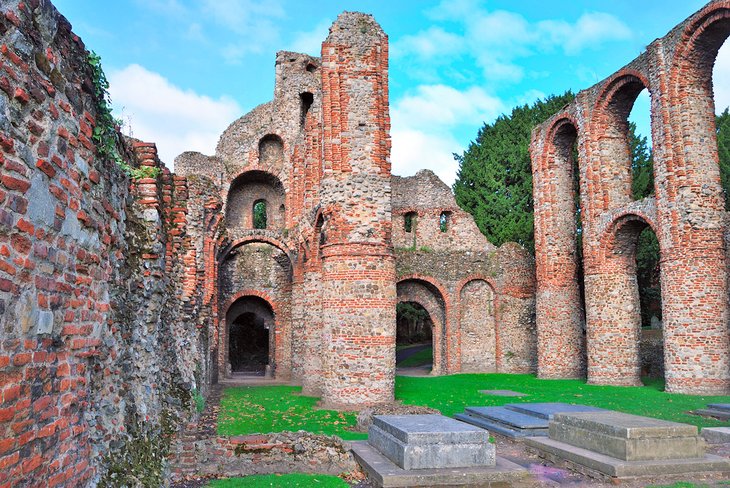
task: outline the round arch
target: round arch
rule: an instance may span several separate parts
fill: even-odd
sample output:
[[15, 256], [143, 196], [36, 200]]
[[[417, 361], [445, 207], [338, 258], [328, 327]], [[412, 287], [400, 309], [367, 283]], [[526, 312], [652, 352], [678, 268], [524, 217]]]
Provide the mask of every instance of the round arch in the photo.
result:
[[598, 146], [599, 158], [593, 158], [589, 171], [591, 176], [599, 176], [590, 178], [592, 182], [589, 197], [594, 215], [629, 203], [633, 200], [632, 189], [632, 159], [629, 135], [629, 116], [638, 97], [642, 91], [647, 90], [652, 98], [652, 90], [646, 75], [636, 69], [624, 69], [612, 76], [605, 84], [597, 97], [591, 125], [598, 138], [594, 141]]
[[[233, 360], [236, 355], [235, 344], [232, 348], [232, 342], [256, 342], [255, 338], [250, 340], [237, 341], [232, 329], [236, 324], [237, 318], [246, 315], [256, 315], [260, 321], [259, 327], [266, 329], [266, 343], [265, 374], [270, 375], [275, 375], [277, 354], [275, 337], [280, 326], [278, 318], [280, 306], [269, 294], [256, 290], [242, 290], [227, 300], [220, 309], [219, 318], [220, 329], [218, 350], [219, 354], [219, 362], [223, 367], [226, 377], [237, 370]], [[265, 313], [268, 308], [269, 314]]]
[[274, 237], [268, 235], [264, 235], [256, 233], [252, 233], [251, 235], [245, 236], [235, 240], [223, 249], [219, 254], [218, 261], [221, 262], [233, 251], [238, 248], [247, 244], [254, 243], [263, 243], [268, 244], [278, 249], [287, 255], [291, 263], [293, 263], [295, 254], [284, 242]]
[[448, 327], [448, 311], [447, 296], [443, 287], [434, 279], [419, 275], [412, 275], [398, 279], [396, 284], [397, 296], [397, 303], [410, 302], [417, 303], [427, 311], [432, 323], [433, 364], [432, 374], [436, 375], [445, 373], [448, 369], [448, 348], [450, 327]]

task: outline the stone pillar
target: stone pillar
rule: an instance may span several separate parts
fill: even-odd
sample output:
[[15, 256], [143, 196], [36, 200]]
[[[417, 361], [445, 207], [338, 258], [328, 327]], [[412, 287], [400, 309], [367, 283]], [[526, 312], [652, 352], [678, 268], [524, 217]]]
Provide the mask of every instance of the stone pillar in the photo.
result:
[[395, 260], [392, 245], [390, 152], [388, 94], [388, 38], [370, 15], [346, 12], [338, 17], [322, 47], [323, 117], [324, 137], [323, 142], [324, 172], [321, 197], [324, 219], [321, 242], [322, 264], [322, 313], [325, 372], [322, 385], [323, 404], [347, 408], [390, 402], [394, 399], [396, 292]]
[[575, 126], [566, 119], [559, 119], [556, 123], [533, 134], [531, 149], [533, 161], [533, 186], [535, 217], [536, 272], [537, 280], [536, 305], [536, 318], [538, 345], [538, 377], [543, 378], [581, 378], [584, 370], [581, 306], [577, 269], [576, 227], [573, 182], [573, 148], [577, 135]]

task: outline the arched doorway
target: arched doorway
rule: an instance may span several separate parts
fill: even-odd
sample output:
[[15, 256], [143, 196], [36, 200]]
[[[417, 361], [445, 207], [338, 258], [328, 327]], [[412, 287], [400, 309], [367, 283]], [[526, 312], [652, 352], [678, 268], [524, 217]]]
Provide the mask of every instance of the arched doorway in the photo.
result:
[[226, 315], [227, 333], [226, 345], [228, 370], [232, 374], [240, 374], [260, 376], [269, 376], [273, 375], [274, 357], [274, 344], [275, 316], [273, 310], [267, 301], [257, 296], [244, 296], [239, 298], [230, 306]]
[[[424, 279], [416, 278], [408, 278], [397, 283], [397, 326], [396, 343], [400, 346], [396, 352], [396, 359], [403, 367], [414, 366], [420, 366], [426, 368], [431, 364], [431, 374], [441, 374], [447, 371], [446, 344], [446, 307], [444, 298], [438, 286]], [[405, 348], [413, 347], [417, 348], [414, 355], [409, 356], [403, 352]], [[403, 360], [398, 361], [399, 357]], [[420, 364], [411, 364], [415, 362]]]
[[396, 311], [396, 367], [424, 367], [432, 370], [433, 360], [433, 352], [432, 335], [433, 323], [427, 310], [417, 302], [403, 301], [397, 304]]

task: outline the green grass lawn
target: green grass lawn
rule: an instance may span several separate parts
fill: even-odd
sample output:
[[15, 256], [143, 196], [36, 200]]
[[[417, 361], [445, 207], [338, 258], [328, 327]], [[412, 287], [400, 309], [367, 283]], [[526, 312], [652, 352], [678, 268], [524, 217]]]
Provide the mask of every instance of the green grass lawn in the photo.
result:
[[416, 367], [425, 365], [433, 362], [433, 348], [429, 347], [418, 352], [402, 361], [397, 364], [397, 366], [404, 367]]
[[[406, 404], [421, 405], [438, 409], [445, 415], [450, 416], [463, 411], [466, 406], [499, 406], [507, 403], [530, 402], [560, 402], [586, 404], [629, 413], [692, 424], [700, 427], [728, 425], [726, 422], [690, 415], [684, 412], [704, 407], [709, 403], [730, 403], [730, 396], [693, 396], [661, 392], [664, 383], [656, 379], [643, 387], [620, 387], [588, 385], [579, 380], [540, 380], [531, 375], [481, 374], [461, 374], [441, 377], [396, 377], [396, 398]], [[348, 431], [355, 425], [355, 413], [313, 409], [319, 399], [298, 395], [302, 388], [287, 386], [229, 388], [225, 390], [221, 403], [218, 431], [222, 435], [237, 435], [304, 430], [318, 434], [337, 435], [346, 440], [364, 439], [367, 435]], [[525, 397], [503, 397], [479, 394], [479, 390], [507, 389], [529, 394]]]
[[[686, 411], [705, 407], [709, 403], [730, 403], [730, 396], [697, 396], [666, 393], [662, 391], [663, 381], [651, 379], [645, 387], [622, 387], [589, 385], [579, 380], [542, 380], [529, 375], [485, 374], [461, 374], [441, 377], [396, 377], [396, 397], [407, 404], [423, 405], [438, 409], [445, 415], [450, 416], [462, 412], [466, 406], [497, 406], [509, 403], [533, 402], [560, 402], [590, 405], [633, 414], [692, 424], [702, 427], [728, 425], [721, 421], [685, 414]], [[479, 394], [479, 390], [493, 390], [504, 389], [517, 391], [530, 395], [525, 397], [504, 397]]]
[[358, 440], [367, 438], [366, 434], [347, 431], [356, 424], [356, 414], [351, 412], [339, 412], [331, 410], [315, 410], [319, 398], [300, 395], [301, 387], [283, 386], [263, 386], [261, 387], [239, 387], [226, 389], [221, 400], [218, 428], [219, 435], [240, 435], [304, 430], [317, 434], [336, 435], [346, 440]]
[[334, 476], [322, 475], [298, 474], [273, 474], [269, 475], [256, 475], [239, 478], [234, 478], [212, 481], [207, 485], [212, 488], [261, 488], [265, 487], [280, 488], [311, 487], [336, 488], [344, 488], [349, 486], [346, 482]]

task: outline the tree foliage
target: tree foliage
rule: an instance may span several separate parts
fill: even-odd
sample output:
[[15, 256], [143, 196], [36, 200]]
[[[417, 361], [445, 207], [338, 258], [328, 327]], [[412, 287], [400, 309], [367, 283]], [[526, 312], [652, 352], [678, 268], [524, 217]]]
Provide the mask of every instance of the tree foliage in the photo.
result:
[[514, 108], [510, 115], [501, 115], [493, 124], [485, 124], [479, 131], [477, 137], [463, 154], [454, 156], [459, 163], [459, 170], [453, 187], [457, 203], [466, 211], [473, 215], [478, 226], [491, 242], [497, 245], [510, 241], [517, 242], [534, 252], [532, 180], [529, 146], [532, 128], [549, 118], [574, 99], [573, 93], [569, 91], [561, 95], [548, 97], [535, 103]]
[[716, 117], [716, 126], [721, 182], [725, 198], [725, 209], [730, 210], [728, 194], [730, 191], [730, 113], [727, 107], [721, 114]]

